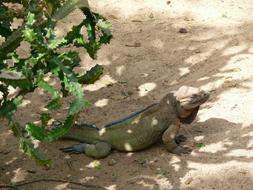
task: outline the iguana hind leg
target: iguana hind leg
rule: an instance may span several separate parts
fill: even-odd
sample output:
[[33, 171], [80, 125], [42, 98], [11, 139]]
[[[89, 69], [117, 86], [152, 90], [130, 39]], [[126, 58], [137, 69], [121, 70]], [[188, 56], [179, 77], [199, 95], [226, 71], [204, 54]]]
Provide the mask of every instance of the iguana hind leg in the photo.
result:
[[74, 153], [78, 154], [79, 153], [85, 153], [87, 156], [95, 158], [103, 158], [109, 155], [111, 151], [111, 146], [109, 143], [103, 142], [98, 142], [94, 144], [92, 144], [82, 143], [74, 145], [70, 147], [63, 148], [59, 149], [63, 151], [63, 152]]
[[162, 139], [165, 146], [168, 151], [170, 152], [178, 155], [183, 154], [187, 154], [191, 152], [191, 150], [190, 148], [181, 146], [177, 144], [176, 139], [177, 134], [179, 130], [180, 126], [179, 122], [176, 122], [176, 124], [172, 124], [163, 134]]

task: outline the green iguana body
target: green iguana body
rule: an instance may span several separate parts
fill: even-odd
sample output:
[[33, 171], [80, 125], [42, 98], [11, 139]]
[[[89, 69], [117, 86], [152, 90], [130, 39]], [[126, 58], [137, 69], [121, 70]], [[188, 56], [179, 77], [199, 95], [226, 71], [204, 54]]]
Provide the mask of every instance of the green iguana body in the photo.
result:
[[179, 146], [175, 139], [181, 123], [190, 123], [195, 119], [200, 105], [204, 103], [208, 99], [209, 95], [208, 93], [198, 88], [183, 86], [178, 91], [169, 93], [158, 103], [150, 106], [125, 118], [106, 125], [100, 129], [85, 125], [80, 125], [74, 126], [64, 138], [76, 140], [84, 143], [70, 147], [61, 149], [66, 152], [70, 152], [79, 153], [83, 152], [88, 156], [99, 158], [106, 157], [111, 151], [112, 148], [121, 151], [136, 151], [144, 149], [150, 146], [162, 138], [164, 144], [169, 152], [178, 154], [183, 153], [188, 153], [189, 149]]

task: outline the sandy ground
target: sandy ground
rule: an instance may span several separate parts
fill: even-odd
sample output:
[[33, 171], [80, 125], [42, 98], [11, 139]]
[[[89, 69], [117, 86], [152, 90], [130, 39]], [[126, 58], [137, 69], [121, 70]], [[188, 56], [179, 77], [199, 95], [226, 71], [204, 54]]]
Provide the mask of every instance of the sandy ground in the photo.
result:
[[[173, 0], [169, 1], [159, 0], [148, 1], [138, 0], [105, 0], [90, 3], [95, 10], [103, 14], [112, 21], [114, 38], [110, 44], [102, 48], [98, 55], [98, 59], [94, 61], [89, 58], [85, 52], [81, 51], [82, 62], [83, 68], [87, 69], [98, 63], [104, 65], [105, 73], [103, 77], [94, 84], [85, 87], [85, 95], [94, 105], [81, 113], [79, 121], [84, 122], [95, 123], [99, 126], [160, 100], [168, 91], [173, 90], [183, 85], [190, 85], [203, 88], [212, 91], [210, 100], [201, 108], [197, 120], [189, 126], [185, 126], [188, 132], [182, 131], [188, 138], [187, 145], [193, 148], [193, 152], [189, 155], [177, 156], [167, 153], [162, 144], [156, 145], [147, 150], [130, 154], [115, 152], [103, 160], [99, 160], [101, 166], [93, 168], [94, 160], [83, 155], [69, 155], [62, 153], [58, 149], [75, 143], [70, 141], [59, 141], [41, 146], [42, 150], [53, 160], [52, 169], [46, 170], [37, 166], [19, 151], [17, 142], [5, 124], [0, 127], [0, 183], [15, 183], [39, 179], [57, 178], [69, 181], [82, 182], [103, 187], [109, 190], [160, 190], [181, 189], [185, 190], [238, 189], [249, 190], [253, 189], [253, 111], [252, 107], [253, 97], [253, 39], [252, 33], [253, 27], [253, 0]], [[27, 97], [27, 102], [16, 117], [22, 122], [38, 120], [40, 110], [48, 98], [36, 92]], [[101, 189], [98, 187], [87, 187], [66, 183], [43, 181], [22, 186], [20, 189]], [[78, 23], [80, 12], [75, 12], [59, 26], [59, 33], [64, 32], [73, 23]], [[60, 118], [64, 116], [66, 110], [57, 113], [56, 117]], [[180, 28], [185, 28], [188, 33], [179, 33]], [[198, 148], [197, 143], [202, 143], [204, 147]], [[26, 49], [20, 49], [21, 53], [25, 53]]]

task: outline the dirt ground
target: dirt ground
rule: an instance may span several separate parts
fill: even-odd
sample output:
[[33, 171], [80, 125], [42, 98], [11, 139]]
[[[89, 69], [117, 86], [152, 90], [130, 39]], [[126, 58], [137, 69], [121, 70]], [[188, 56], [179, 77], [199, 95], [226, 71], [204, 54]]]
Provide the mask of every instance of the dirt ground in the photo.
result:
[[[110, 19], [113, 25], [113, 39], [109, 45], [103, 47], [99, 53], [97, 60], [91, 60], [84, 51], [80, 51], [83, 69], [87, 69], [98, 63], [104, 66], [105, 72], [102, 78], [94, 84], [85, 87], [85, 95], [94, 105], [83, 111], [78, 121], [83, 122], [95, 123], [100, 126], [160, 100], [163, 95], [183, 85], [189, 85], [199, 87], [211, 91], [210, 100], [202, 106], [195, 123], [184, 127], [188, 130], [181, 130], [188, 138], [187, 145], [193, 148], [193, 152], [189, 155], [176, 156], [168, 153], [161, 143], [146, 150], [128, 154], [115, 151], [105, 159], [96, 161], [83, 155], [70, 155], [62, 153], [59, 148], [71, 145], [75, 142], [62, 140], [50, 144], [40, 145], [45, 154], [54, 161], [51, 168], [47, 170], [37, 166], [18, 150], [18, 144], [4, 122], [0, 129], [0, 184], [18, 183], [44, 179], [59, 179], [75, 182], [80, 182], [94, 186], [86, 187], [70, 183], [47, 181], [46, 180], [21, 186], [20, 189], [54, 189], [58, 190], [67, 189], [99, 189], [104, 188], [108, 190], [194, 190], [253, 189], [253, 93], [251, 89], [253, 85], [253, 16], [253, 0], [159, 0], [148, 1], [140, 0], [105, 0], [90, 3], [92, 8]], [[38, 120], [40, 110], [47, 100], [47, 96], [43, 96], [40, 92], [28, 95], [26, 103], [16, 117], [22, 122]], [[71, 24], [79, 22], [80, 12], [75, 12], [59, 26], [59, 35], [65, 32]], [[55, 115], [59, 118], [63, 117], [67, 110], [62, 110]], [[25, 54], [26, 49], [20, 49], [21, 53]]]

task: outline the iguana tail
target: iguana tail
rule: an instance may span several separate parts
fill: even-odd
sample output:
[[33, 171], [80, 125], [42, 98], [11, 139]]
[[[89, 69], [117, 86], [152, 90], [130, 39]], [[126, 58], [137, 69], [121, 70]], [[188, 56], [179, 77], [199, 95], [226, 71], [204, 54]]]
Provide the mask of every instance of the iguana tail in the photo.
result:
[[80, 125], [76, 125], [71, 128], [67, 134], [62, 137], [65, 139], [69, 139], [78, 141], [88, 143], [93, 144], [99, 141], [100, 139], [99, 132], [99, 128], [98, 128], [94, 125], [86, 124], [82, 124]]

